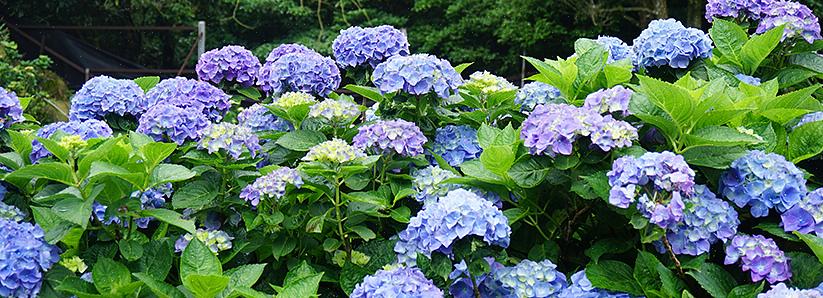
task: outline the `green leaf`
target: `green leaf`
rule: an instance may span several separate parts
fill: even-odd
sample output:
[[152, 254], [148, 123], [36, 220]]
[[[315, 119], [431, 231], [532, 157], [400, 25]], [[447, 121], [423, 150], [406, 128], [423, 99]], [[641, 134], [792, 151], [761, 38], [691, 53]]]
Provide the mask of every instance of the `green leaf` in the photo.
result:
[[645, 93], [650, 101], [656, 106], [666, 113], [672, 120], [677, 128], [682, 128], [692, 121], [692, 117], [694, 117], [695, 103], [688, 90], [676, 85], [649, 77], [643, 76], [639, 76], [641, 87], [641, 92]]
[[147, 209], [141, 211], [141, 217], [153, 217], [161, 221], [178, 227], [190, 233], [194, 234], [196, 229], [193, 220], [189, 219], [187, 220], [182, 218], [182, 215], [174, 211], [160, 208], [154, 209]]
[[151, 142], [140, 147], [140, 151], [144, 159], [144, 164], [145, 168], [150, 170], [153, 169], [169, 156], [173, 153], [177, 146], [176, 144], [172, 143]]
[[192, 274], [186, 276], [183, 280], [183, 285], [198, 298], [212, 298], [223, 291], [228, 285], [230, 280], [229, 277], [225, 277], [220, 275], [208, 275]]
[[448, 276], [452, 270], [452, 263], [450, 259], [446, 256], [442, 254], [432, 254], [431, 258], [427, 257], [419, 252], [417, 258], [418, 267], [428, 276], [433, 276], [441, 278], [444, 281], [448, 280]]
[[355, 85], [349, 84], [344, 87], [344, 88], [371, 100], [378, 103], [383, 101], [383, 96], [377, 88], [372, 87]]
[[806, 253], [800, 252], [786, 252], [790, 260], [791, 270], [792, 275], [791, 280], [793, 286], [803, 289], [815, 288], [823, 282], [823, 263], [819, 262], [816, 257]]
[[8, 133], [11, 140], [10, 147], [21, 156], [26, 157], [26, 161], [28, 162], [28, 158], [32, 150], [32, 141], [34, 138], [34, 134], [24, 134], [20, 132], [13, 130], [4, 130]]
[[290, 150], [303, 152], [308, 151], [312, 147], [327, 140], [326, 139], [325, 135], [321, 132], [309, 130], [296, 130], [285, 134], [279, 138], [275, 143]]
[[519, 186], [525, 188], [535, 188], [543, 182], [551, 169], [549, 160], [547, 158], [538, 156], [534, 157], [530, 156], [517, 162], [508, 170], [508, 174], [515, 182]]
[[544, 242], [536, 245], [531, 248], [528, 253], [528, 258], [534, 260], [541, 260], [548, 259], [556, 263], [560, 256], [560, 247], [555, 241], [547, 240]]
[[458, 65], [454, 67], [455, 71], [459, 74], [463, 74], [461, 73], [467, 68], [473, 64], [473, 62], [469, 62], [471, 63], [463, 63]]
[[[104, 297], [103, 295], [95, 294], [91, 294], [96, 291], [93, 284], [74, 276], [69, 276], [60, 282], [58, 286], [55, 289], [55, 290], [75, 295], [79, 298], [93, 298]], [[43, 294], [43, 291], [40, 292], [41, 296], [48, 296]]]
[[571, 190], [584, 198], [588, 199], [599, 198], [607, 201], [609, 197], [609, 192], [611, 188], [608, 182], [608, 178], [605, 171], [598, 171], [593, 174], [585, 176], [579, 176], [580, 180], [573, 182]]
[[732, 147], [724, 147], [708, 146], [706, 147], [693, 147], [686, 151], [682, 152], [682, 154], [687, 162], [692, 165], [702, 166], [719, 169], [724, 169], [728, 168], [731, 162], [746, 154], [746, 148], [738, 146]]
[[157, 280], [165, 280], [172, 266], [173, 258], [173, 254], [171, 246], [165, 241], [158, 241], [154, 240], [146, 244], [143, 249], [143, 257], [139, 259], [138, 265], [139, 271]]
[[186, 180], [190, 179], [196, 175], [196, 173], [181, 165], [173, 164], [160, 164], [156, 167], [155, 167], [150, 177], [150, 183], [149, 187], [151, 187], [171, 182], [177, 182]]
[[627, 251], [632, 248], [632, 243], [625, 239], [609, 238], [605, 238], [596, 241], [593, 245], [584, 251], [584, 254], [587, 256], [595, 263], [599, 262], [600, 257], [604, 255], [611, 254], [619, 254]]
[[789, 142], [787, 155], [789, 160], [796, 163], [815, 156], [823, 152], [823, 121], [816, 121], [799, 126], [790, 133], [788, 137]]
[[184, 280], [188, 276], [196, 274], [201, 275], [222, 275], [222, 267], [220, 262], [216, 255], [204, 244], [200, 240], [195, 237], [189, 243], [182, 253], [180, 263], [180, 278]]
[[65, 162], [66, 160], [70, 158], [70, 151], [60, 145], [55, 141], [50, 139], [44, 138], [39, 138], [38, 136], [37, 140], [51, 153], [60, 160]]
[[804, 234], [797, 232], [793, 233], [798, 236], [801, 240], [807, 244], [818, 259], [821, 264], [823, 264], [823, 238], [814, 235], [808, 234]]
[[40, 163], [23, 167], [7, 175], [4, 179], [23, 189], [25, 185], [19, 185], [15, 182], [19, 181], [23, 184], [27, 184], [32, 178], [40, 178], [50, 180], [68, 185], [76, 185], [77, 183], [73, 175], [74, 173], [73, 169], [68, 164], [53, 162], [48, 162], [44, 163]]
[[464, 162], [460, 166], [460, 168], [466, 176], [472, 177], [484, 182], [495, 184], [505, 185], [506, 183], [501, 177], [485, 168], [481, 162], [481, 161], [475, 159]]
[[197, 180], [186, 184], [181, 188], [175, 191], [172, 198], [172, 206], [176, 209], [192, 208], [194, 211], [198, 211], [204, 207], [211, 206], [218, 193], [217, 184], [208, 180]]
[[748, 74], [752, 74], [757, 70], [761, 63], [777, 46], [783, 36], [784, 30], [784, 26], [780, 25], [762, 34], [753, 36], [750, 40], [743, 45], [742, 50], [741, 61]]
[[232, 269], [226, 272], [225, 276], [226, 275], [230, 277], [229, 288], [236, 287], [252, 287], [259, 279], [262, 275], [267, 264], [246, 264]]
[[662, 288], [662, 283], [657, 268], [658, 265], [662, 265], [656, 257], [650, 253], [642, 251], [639, 251], [636, 260], [633, 275], [637, 281], [648, 295], [652, 291], [656, 291]]
[[69, 197], [58, 202], [51, 208], [54, 214], [65, 220], [78, 225], [85, 229], [91, 216], [92, 200], [88, 200], [84, 201], [77, 197]]
[[390, 212], [390, 216], [396, 221], [402, 223], [408, 223], [410, 219], [411, 215], [411, 211], [408, 207], [404, 206], [399, 207], [391, 210]]
[[133, 80], [144, 92], [147, 92], [159, 83], [161, 77], [157, 76], [143, 76], [145, 77], [140, 77]]
[[359, 225], [357, 226], [349, 227], [349, 229], [356, 233], [361, 238], [366, 241], [368, 241], [375, 238], [376, 234], [370, 229], [365, 226]]
[[143, 255], [144, 252], [142, 244], [135, 240], [130, 240], [122, 239], [118, 242], [118, 246], [121, 254], [126, 260], [130, 261], [134, 261], [140, 259]]
[[26, 164], [25, 163], [22, 158], [18, 153], [14, 152], [7, 152], [5, 153], [0, 153], [0, 163], [13, 171], [18, 169]]
[[92, 278], [95, 286], [100, 294], [114, 293], [117, 289], [125, 286], [131, 283], [131, 276], [128, 268], [124, 265], [107, 258], [98, 258], [92, 270]]
[[379, 269], [386, 265], [396, 262], [396, 256], [393, 250], [396, 241], [380, 240], [375, 240], [367, 242], [356, 249], [370, 257], [367, 264], [363, 266], [357, 265], [347, 261], [340, 272], [340, 279], [339, 277], [340, 287], [349, 295], [356, 285], [361, 282], [365, 276], [373, 274]]
[[625, 292], [630, 294], [639, 296], [644, 294], [643, 290], [633, 276], [633, 269], [628, 265], [620, 261], [604, 260], [597, 263], [590, 263], [586, 268], [586, 275], [594, 287], [601, 288], [607, 290], [619, 292]]
[[747, 145], [761, 143], [763, 142], [763, 138], [759, 136], [748, 134], [741, 132], [736, 129], [724, 126], [707, 126], [696, 130], [689, 134], [684, 135], [684, 138], [686, 146], [730, 146]]
[[528, 215], [527, 210], [526, 210], [519, 208], [510, 208], [503, 211], [504, 216], [506, 216], [508, 220], [509, 225], [511, 225]]
[[693, 277], [703, 289], [705, 289], [712, 297], [719, 298], [725, 298], [728, 293], [732, 290], [736, 283], [733, 277], [721, 267], [712, 263], [703, 263], [700, 268], [687, 272], [688, 275]]
[[756, 284], [749, 284], [738, 286], [732, 289], [726, 297], [729, 298], [753, 298], [757, 297], [757, 295], [763, 291], [764, 284], [765, 283], [761, 282]]
[[35, 206], [31, 206], [32, 214], [37, 224], [44, 230], [45, 234], [44, 239], [51, 244], [55, 244], [65, 237], [72, 229], [75, 225], [61, 218], [53, 211], [49, 208]]
[[316, 296], [319, 286], [319, 284], [323, 276], [323, 272], [317, 273], [301, 274], [291, 278], [287, 277], [287, 281], [282, 290], [277, 294], [276, 298], [306, 297], [312, 297]]
[[245, 88], [241, 88], [237, 89], [237, 92], [248, 98], [256, 101], [260, 99], [262, 95], [257, 88], [251, 87], [247, 87]]
[[718, 18], [713, 22], [713, 26], [709, 31], [718, 51], [727, 59], [739, 67], [741, 66], [740, 50], [748, 40], [748, 34], [738, 24]]
[[297, 240], [293, 238], [286, 235], [279, 235], [272, 243], [272, 253], [273, 257], [277, 260], [282, 257], [286, 256], [294, 250], [297, 244]]
[[480, 160], [485, 168], [498, 175], [504, 176], [512, 166], [514, 163], [515, 157], [515, 153], [510, 146], [493, 145], [484, 149], [480, 156]]
[[800, 242], [799, 238], [792, 234], [787, 233], [780, 225], [776, 223], [766, 222], [762, 222], [753, 228], [764, 231], [772, 235], [791, 241], [796, 242]]
[[162, 281], [156, 279], [146, 273], [133, 273], [132, 275], [134, 276], [144, 283], [151, 291], [154, 294], [159, 298], [185, 298], [185, 295], [176, 288]]

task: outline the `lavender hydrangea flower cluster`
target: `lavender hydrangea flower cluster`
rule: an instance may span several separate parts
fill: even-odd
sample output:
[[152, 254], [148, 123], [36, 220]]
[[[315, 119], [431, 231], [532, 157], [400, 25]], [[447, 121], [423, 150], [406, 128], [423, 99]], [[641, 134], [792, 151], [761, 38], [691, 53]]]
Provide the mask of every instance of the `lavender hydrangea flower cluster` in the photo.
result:
[[685, 27], [680, 22], [672, 19], [653, 20], [645, 30], [634, 40], [633, 49], [634, 56], [633, 63], [637, 66], [643, 68], [663, 66], [667, 65], [673, 68], [686, 68], [692, 60], [699, 58], [710, 58], [712, 53], [712, 41], [704, 32], [698, 29]]
[[571, 277], [571, 284], [560, 293], [557, 297], [560, 298], [631, 298], [634, 297], [626, 293], [617, 293], [608, 291], [594, 287], [586, 275], [585, 270], [582, 270], [575, 273]]
[[750, 76], [743, 74], [736, 74], [735, 76], [740, 82], [748, 84], [753, 86], [757, 86], [761, 85], [761, 80], [758, 78]]
[[464, 87], [478, 90], [484, 94], [513, 91], [518, 88], [504, 78], [494, 75], [487, 71], [479, 71], [471, 74], [468, 81], [466, 81]]
[[145, 97], [146, 105], [149, 108], [158, 104], [168, 104], [186, 109], [194, 109], [202, 111], [210, 121], [220, 121], [231, 106], [230, 96], [225, 93], [220, 89], [206, 82], [180, 77], [175, 78], [167, 79], [160, 82], [146, 93]]
[[315, 51], [311, 49], [300, 44], [293, 43], [291, 44], [282, 44], [272, 50], [266, 57], [265, 62], [273, 62], [285, 55], [294, 53], [309, 54], [320, 54]]
[[466, 161], [478, 158], [482, 152], [482, 148], [479, 145], [477, 137], [477, 130], [467, 125], [448, 125], [436, 129], [435, 138], [432, 148], [432, 153], [439, 155], [451, 166], [456, 167]]
[[746, 17], [755, 20], [759, 20], [761, 16], [774, 2], [773, 0], [708, 0], [705, 9], [706, 10], [705, 17], [709, 22], [713, 22], [714, 18], [719, 17], [741, 18]]
[[341, 100], [330, 99], [326, 99], [323, 101], [315, 104], [310, 107], [309, 116], [315, 118], [323, 120], [323, 122], [333, 125], [343, 125], [352, 123], [360, 114], [360, 105], [348, 100], [340, 99]]
[[0, 220], [9, 220], [19, 222], [25, 219], [25, 214], [19, 209], [15, 206], [6, 204], [6, 203], [0, 201]]
[[566, 104], [549, 104], [547, 105], [538, 105], [522, 124], [520, 136], [524, 141], [524, 145], [530, 148], [530, 153], [534, 155], [543, 154], [553, 156], [557, 154], [568, 155], [572, 154], [573, 144], [580, 136], [587, 136], [591, 138], [592, 144], [598, 146], [601, 150], [608, 151], [614, 148], [631, 146], [633, 140], [638, 138], [637, 129], [626, 122], [615, 119], [609, 115], [605, 117], [596, 112], [586, 108], [580, 108]]
[[[60, 131], [66, 134], [80, 136], [83, 140], [87, 140], [95, 138], [104, 138], [112, 136], [113, 132], [109, 126], [105, 122], [92, 119], [93, 120], [79, 121], [57, 122], [46, 125], [37, 130], [35, 136], [42, 138], [49, 138], [57, 132]], [[37, 163], [40, 159], [53, 155], [37, 140], [32, 140], [32, 151], [29, 157], [32, 163]]]
[[510, 239], [511, 229], [508, 225], [508, 220], [498, 208], [491, 202], [482, 198], [476, 194], [464, 189], [455, 189], [431, 204], [426, 204], [423, 208], [415, 217], [411, 218], [407, 228], [398, 234], [400, 240], [396, 244], [394, 250], [397, 254], [399, 262], [412, 265], [416, 263], [417, 253], [421, 253], [428, 256], [433, 252], [437, 251], [449, 254], [452, 243], [469, 236], [481, 236], [486, 243], [503, 247], [508, 247]]
[[588, 95], [585, 100], [583, 108], [590, 109], [600, 114], [621, 112], [619, 113], [624, 116], [630, 115], [629, 108], [630, 99], [635, 92], [622, 86], [616, 86], [608, 89], [602, 89]]
[[251, 87], [254, 83], [258, 72], [261, 67], [260, 61], [254, 56], [252, 52], [241, 46], [231, 45], [217, 49], [213, 49], [206, 52], [201, 55], [196, 66], [196, 71], [200, 80], [211, 82], [217, 84], [224, 82], [234, 82], [244, 87]]
[[274, 115], [264, 106], [259, 104], [255, 104], [245, 109], [237, 115], [238, 124], [241, 126], [250, 128], [253, 132], [274, 131], [290, 131], [293, 127], [289, 122]]
[[8, 91], [0, 86], [0, 127], [7, 128], [11, 126], [12, 124], [24, 121], [23, 112], [19, 99], [13, 91]]
[[805, 115], [801, 118], [801, 120], [792, 128], [796, 129], [801, 126], [805, 124], [806, 124], [819, 121], [823, 121], [823, 112], [813, 112]]
[[526, 84], [516, 92], [515, 103], [521, 107], [520, 110], [528, 114], [538, 105], [553, 104], [560, 104], [565, 102], [562, 98], [561, 92], [555, 87], [542, 82], [535, 81]]
[[[683, 220], [669, 228], [665, 233], [674, 254], [698, 255], [708, 252], [712, 244], [718, 241], [725, 243], [736, 234], [739, 221], [737, 212], [726, 202], [720, 199], [706, 187], [702, 185], [695, 185], [694, 194], [683, 199], [685, 206], [683, 213]], [[654, 243], [660, 253], [665, 253], [667, 248], [659, 241]]]
[[803, 4], [791, 1], [775, 1], [766, 8], [756, 30], [757, 33], [763, 33], [771, 29], [781, 25], [785, 25], [784, 29], [783, 40], [790, 38], [802, 38], [811, 44], [816, 40], [821, 39], [821, 30], [818, 18], [814, 15], [813, 11]]
[[278, 200], [284, 196], [286, 191], [287, 185], [292, 185], [299, 189], [303, 184], [302, 178], [297, 170], [286, 167], [282, 167], [268, 174], [258, 178], [252, 183], [245, 187], [240, 194], [240, 198], [248, 201], [251, 205], [256, 207], [260, 203], [261, 199], [272, 198]]
[[784, 283], [779, 283], [773, 286], [772, 286], [770, 290], [764, 293], [758, 294], [756, 298], [823, 298], [823, 292], [817, 289], [805, 289], [791, 288], [787, 287]]
[[720, 192], [728, 199], [732, 201], [740, 208], [749, 205], [751, 209], [751, 214], [755, 217], [763, 217], [768, 215], [770, 209], [774, 208], [781, 213], [788, 210], [800, 201], [807, 192], [806, 181], [802, 172], [792, 163], [788, 161], [781, 155], [754, 150], [732, 162], [729, 169], [721, 175], [720, 184]]
[[631, 59], [632, 55], [632, 48], [619, 38], [608, 36], [601, 36], [596, 39], [596, 42], [605, 47], [609, 54], [607, 61], [607, 63], [611, 63], [625, 59]]
[[[162, 185], [142, 191], [135, 191], [129, 196], [132, 198], [139, 199], [141, 203], [141, 208], [144, 210], [159, 208], [163, 208], [166, 204], [166, 200], [171, 198], [173, 193], [173, 187], [171, 183], [167, 183]], [[149, 223], [154, 218], [150, 217], [146, 217], [144, 218], [138, 218], [135, 220], [136, 224], [139, 228], [146, 229]]]
[[256, 85], [265, 92], [269, 94], [280, 94], [289, 91], [300, 91], [310, 93], [319, 96], [326, 96], [337, 89], [341, 82], [340, 72], [334, 61], [328, 58], [315, 53], [299, 53], [294, 53], [286, 54], [274, 61], [268, 62], [261, 67], [258, 76]]
[[350, 296], [352, 298], [386, 298], [401, 297], [440, 298], [444, 297], [442, 291], [434, 285], [432, 281], [426, 278], [420, 270], [414, 267], [405, 267], [396, 265], [394, 268], [378, 270], [375, 274], [365, 277], [362, 282], [356, 285]]
[[329, 140], [314, 146], [309, 151], [303, 158], [304, 161], [328, 162], [341, 164], [349, 162], [362, 157], [366, 156], [362, 150], [348, 144], [344, 140], [336, 139]]
[[188, 109], [166, 104], [160, 104], [152, 107], [139, 119], [138, 132], [145, 134], [151, 137], [156, 141], [171, 141], [181, 145], [188, 140], [195, 141], [200, 138], [201, 132], [210, 123], [204, 114], [194, 109]]
[[228, 250], [232, 248], [232, 241], [234, 238], [224, 231], [216, 230], [197, 229], [194, 235], [188, 233], [179, 237], [175, 242], [175, 252], [183, 252], [193, 238], [195, 238], [204, 243], [215, 255], [222, 251]]
[[627, 208], [636, 201], [638, 210], [653, 223], [663, 228], [668, 228], [680, 222], [683, 217], [684, 202], [683, 197], [691, 196], [694, 192], [694, 179], [695, 173], [688, 165], [682, 156], [667, 152], [658, 153], [650, 152], [639, 157], [625, 156], [618, 159], [613, 163], [612, 168], [607, 174], [611, 188], [610, 192], [609, 203], [620, 208]]
[[568, 286], [566, 276], [562, 273], [556, 270], [557, 266], [549, 260], [544, 260], [540, 262], [536, 262], [529, 260], [524, 260], [512, 267], [504, 267], [493, 272], [494, 279], [500, 282], [504, 287], [512, 289], [515, 297], [552, 297], [559, 294]]
[[261, 148], [258, 137], [251, 128], [230, 123], [225, 122], [221, 123], [211, 124], [201, 131], [201, 137], [198, 147], [204, 149], [211, 153], [217, 152], [224, 149], [231, 157], [235, 159], [239, 158], [242, 153], [248, 151], [253, 158]]
[[814, 191], [810, 192], [797, 204], [782, 214], [781, 215], [782, 223], [784, 230], [788, 232], [795, 231], [806, 234], [810, 233], [814, 233], [819, 236], [823, 236], [823, 188], [819, 188]]
[[147, 108], [144, 97], [143, 91], [134, 81], [130, 80], [115, 79], [107, 76], [97, 76], [86, 82], [76, 94], [72, 97], [69, 115], [69, 120], [79, 121], [93, 119], [100, 119], [109, 114], [116, 114], [121, 116], [128, 115], [139, 117]]
[[60, 258], [58, 248], [46, 242], [44, 231], [37, 225], [32, 225], [31, 223], [0, 219], [0, 233], [4, 239], [0, 243], [0, 296], [9, 297], [33, 298], [38, 297], [45, 274]]
[[790, 269], [789, 260], [779, 248], [773, 240], [759, 235], [750, 236], [742, 234], [739, 234], [734, 237], [726, 248], [726, 256], [723, 263], [727, 265], [735, 263], [739, 260], [741, 263], [743, 271], [749, 271], [753, 282], [757, 282], [764, 279], [773, 284], [777, 282], [788, 280], [792, 275]]
[[424, 153], [423, 145], [428, 141], [416, 124], [400, 119], [395, 120], [381, 120], [374, 123], [359, 128], [359, 133], [353, 138], [353, 145], [357, 148], [363, 149], [370, 148], [376, 152], [382, 154], [396, 153], [400, 155], [409, 157]]
[[367, 63], [373, 68], [388, 58], [394, 56], [404, 56], [409, 55], [409, 44], [404, 33], [388, 25], [383, 25], [378, 27], [371, 27], [363, 28], [355, 26], [342, 30], [333, 42], [332, 49], [337, 62], [341, 67], [348, 68], [357, 67]]
[[407, 56], [393, 56], [377, 66], [372, 75], [372, 81], [382, 94], [400, 91], [415, 95], [422, 95], [433, 92], [441, 98], [445, 99], [449, 97], [450, 93], [454, 92], [463, 84], [463, 80], [448, 61], [426, 54], [416, 54]]

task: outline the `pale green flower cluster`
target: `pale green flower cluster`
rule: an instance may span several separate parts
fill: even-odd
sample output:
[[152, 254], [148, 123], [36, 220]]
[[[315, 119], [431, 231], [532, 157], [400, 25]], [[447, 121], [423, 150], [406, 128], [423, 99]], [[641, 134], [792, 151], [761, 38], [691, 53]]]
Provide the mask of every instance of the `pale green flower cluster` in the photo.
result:
[[476, 72], [470, 75], [469, 79], [466, 83], [466, 87], [479, 89], [482, 93], [488, 94], [502, 92], [512, 91], [518, 88], [504, 78], [494, 75], [487, 71], [483, 71], [481, 72]]
[[273, 105], [282, 109], [287, 110], [293, 107], [300, 105], [308, 104], [312, 104], [316, 103], [315, 97], [308, 93], [302, 92], [285, 92], [280, 97], [273, 101]]
[[312, 147], [303, 159], [307, 161], [329, 162], [336, 163], [346, 163], [361, 157], [365, 157], [365, 153], [361, 150], [355, 148], [344, 141], [336, 138], [331, 140], [321, 143]]

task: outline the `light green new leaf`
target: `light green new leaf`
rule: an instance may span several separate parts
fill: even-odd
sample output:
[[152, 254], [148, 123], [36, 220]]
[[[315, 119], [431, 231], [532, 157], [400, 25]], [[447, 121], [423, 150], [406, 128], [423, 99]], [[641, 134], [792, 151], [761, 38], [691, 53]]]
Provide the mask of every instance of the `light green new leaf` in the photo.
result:
[[763, 60], [776, 48], [783, 36], [784, 26], [780, 25], [762, 34], [753, 36], [750, 40], [743, 45], [741, 53], [741, 61], [746, 73], [750, 75], [754, 73], [760, 65]]

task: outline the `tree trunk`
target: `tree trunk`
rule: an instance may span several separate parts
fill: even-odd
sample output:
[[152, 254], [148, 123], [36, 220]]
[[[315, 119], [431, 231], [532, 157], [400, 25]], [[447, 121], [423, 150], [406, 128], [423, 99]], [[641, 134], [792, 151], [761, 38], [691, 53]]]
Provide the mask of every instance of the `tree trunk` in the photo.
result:
[[704, 13], [704, 1], [700, 0], [688, 0], [687, 10], [687, 22], [690, 27], [701, 28], [703, 27]]

